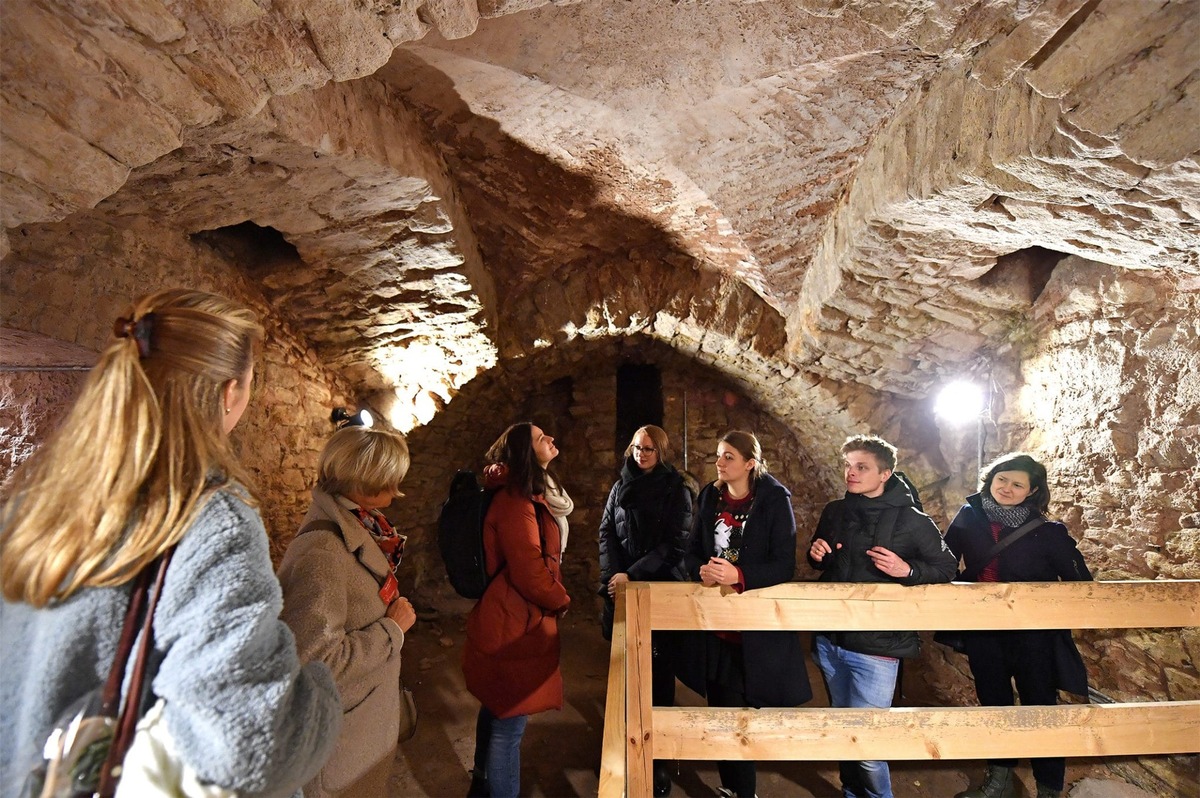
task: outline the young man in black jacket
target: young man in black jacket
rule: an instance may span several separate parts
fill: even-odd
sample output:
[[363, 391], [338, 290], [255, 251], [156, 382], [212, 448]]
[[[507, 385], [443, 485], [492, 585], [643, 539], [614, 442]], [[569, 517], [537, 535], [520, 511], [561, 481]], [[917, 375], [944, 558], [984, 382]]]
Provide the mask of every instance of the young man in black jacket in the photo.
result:
[[[948, 582], [955, 577], [957, 563], [943, 541], [935, 522], [917, 508], [907, 484], [894, 474], [897, 448], [875, 436], [850, 437], [841, 447], [847, 491], [844, 498], [830, 502], [823, 511], [808, 553], [809, 564], [821, 571], [821, 581], [861, 583], [892, 582], [907, 585]], [[815, 655], [834, 707], [891, 707], [901, 657], [917, 656], [920, 638], [912, 631], [819, 632], [814, 639]], [[885, 761], [841, 762], [842, 789], [844, 798], [892, 798], [889, 767]]]

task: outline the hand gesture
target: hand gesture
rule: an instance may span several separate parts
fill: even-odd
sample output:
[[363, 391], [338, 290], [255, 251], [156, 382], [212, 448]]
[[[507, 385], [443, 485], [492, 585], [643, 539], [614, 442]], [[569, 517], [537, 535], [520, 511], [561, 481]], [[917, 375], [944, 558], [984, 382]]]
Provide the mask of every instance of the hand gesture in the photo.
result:
[[886, 574], [895, 578], [907, 578], [913, 571], [912, 567], [895, 553], [881, 546], [876, 546], [867, 550], [866, 554], [872, 561], [877, 569]]
[[629, 582], [629, 578], [627, 573], [616, 573], [609, 581], [607, 585], [607, 591], [609, 596], [615, 598], [618, 584]]
[[738, 582], [739, 574], [737, 567], [725, 559], [718, 557], [711, 557], [708, 562], [700, 567], [699, 571], [702, 584], [706, 586], [722, 585], [730, 586]]
[[404, 597], [398, 597], [387, 607], [386, 616], [392, 620], [406, 633], [412, 628], [416, 620], [416, 616], [415, 611], [408, 599]]
[[[826, 540], [822, 538], [815, 538], [810, 548], [809, 555], [812, 560], [816, 562], [822, 562], [825, 556], [835, 551]], [[836, 547], [838, 549], [842, 548], [842, 544], [838, 543]]]

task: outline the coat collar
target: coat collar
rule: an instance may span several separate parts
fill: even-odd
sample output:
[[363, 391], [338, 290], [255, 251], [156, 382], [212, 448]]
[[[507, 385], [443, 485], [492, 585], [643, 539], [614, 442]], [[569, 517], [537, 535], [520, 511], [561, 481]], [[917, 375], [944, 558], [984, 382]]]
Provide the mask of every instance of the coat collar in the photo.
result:
[[390, 572], [390, 567], [386, 556], [368, 531], [351, 511], [341, 505], [334, 496], [314, 487], [312, 491], [313, 503], [305, 519], [304, 524], [317, 519], [331, 520], [338, 524], [341, 533], [340, 537], [348, 552], [354, 556], [364, 567], [379, 579], [385, 579]]

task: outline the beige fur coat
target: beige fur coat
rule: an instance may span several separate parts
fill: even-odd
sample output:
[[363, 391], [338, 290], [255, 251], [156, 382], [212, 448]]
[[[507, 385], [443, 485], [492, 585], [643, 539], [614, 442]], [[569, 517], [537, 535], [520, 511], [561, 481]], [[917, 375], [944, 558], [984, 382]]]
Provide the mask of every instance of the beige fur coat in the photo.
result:
[[356, 517], [332, 496], [314, 487], [312, 505], [300, 528], [315, 520], [334, 521], [343, 534], [318, 528], [298, 535], [287, 550], [278, 574], [284, 592], [283, 618], [293, 630], [301, 661], [322, 661], [332, 670], [342, 702], [344, 723], [333, 753], [322, 772], [304, 789], [307, 796], [343, 791], [396, 749], [399, 730], [401, 691], [401, 651], [405, 637], [399, 626], [385, 615], [386, 606], [379, 595], [379, 584], [389, 571], [388, 559]]

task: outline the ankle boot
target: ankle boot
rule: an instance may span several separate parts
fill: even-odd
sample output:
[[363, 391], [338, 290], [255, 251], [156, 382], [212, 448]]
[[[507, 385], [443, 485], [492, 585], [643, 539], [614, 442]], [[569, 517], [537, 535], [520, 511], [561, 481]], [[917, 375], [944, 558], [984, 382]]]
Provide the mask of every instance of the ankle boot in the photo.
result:
[[653, 766], [653, 793], [656, 798], [660, 798], [670, 795], [672, 788], [672, 783], [670, 769], [667, 762], [663, 760], [655, 760]]
[[1057, 789], [1051, 788], [1038, 782], [1036, 798], [1061, 798], [1062, 794], [1062, 791]]
[[1016, 798], [1017, 792], [1012, 768], [988, 765], [986, 780], [981, 786], [958, 793], [954, 798]]
[[490, 787], [485, 774], [479, 771], [474, 770], [470, 771], [471, 781], [467, 795], [467, 798], [490, 798]]

